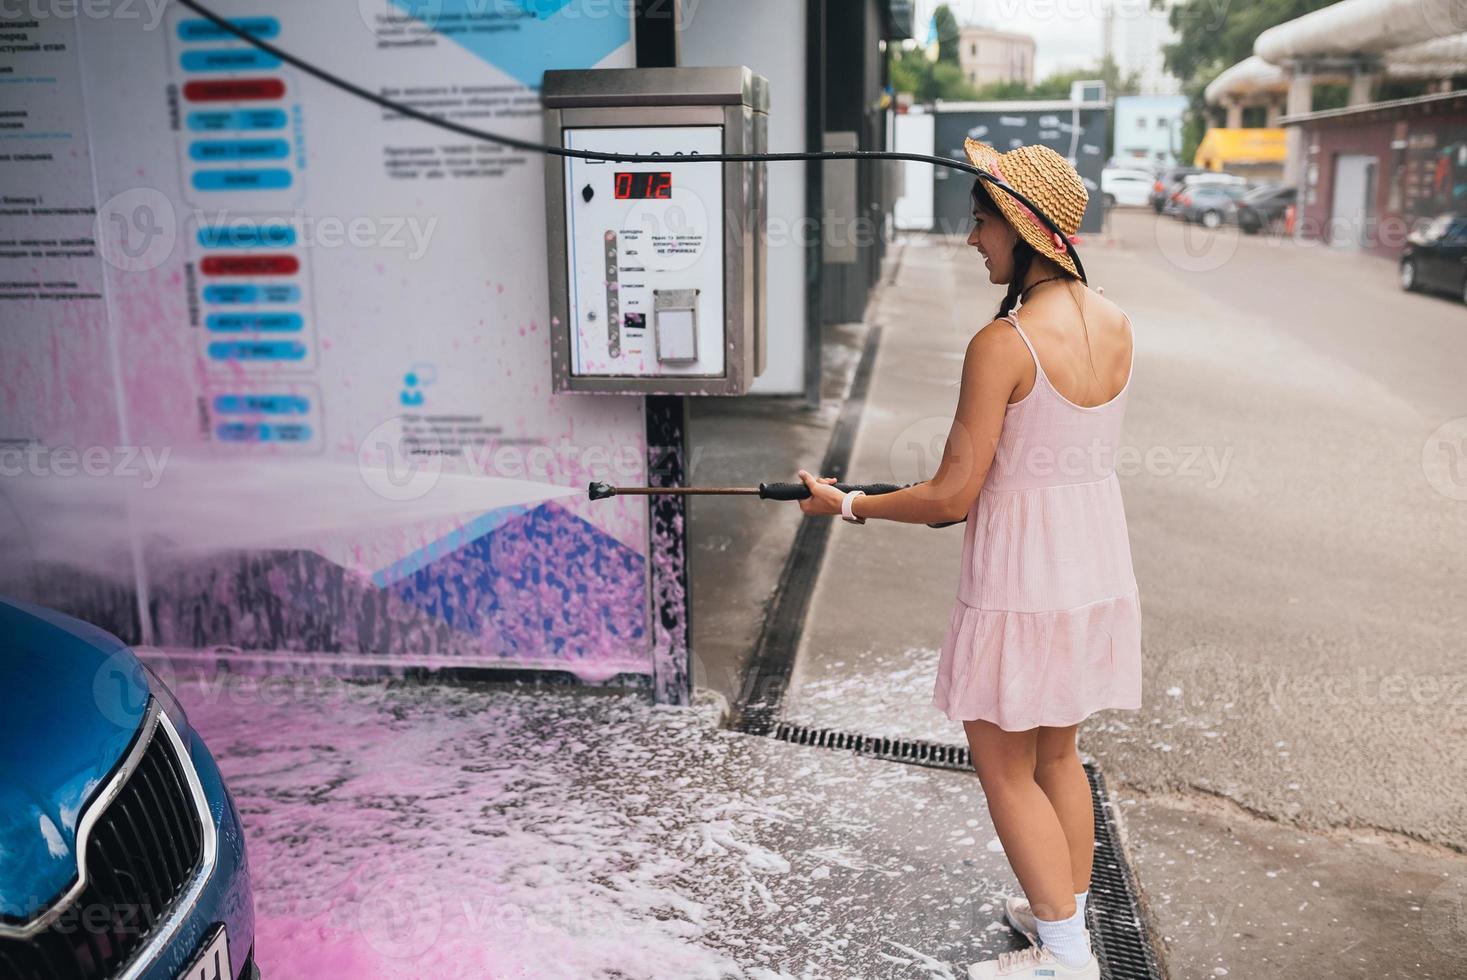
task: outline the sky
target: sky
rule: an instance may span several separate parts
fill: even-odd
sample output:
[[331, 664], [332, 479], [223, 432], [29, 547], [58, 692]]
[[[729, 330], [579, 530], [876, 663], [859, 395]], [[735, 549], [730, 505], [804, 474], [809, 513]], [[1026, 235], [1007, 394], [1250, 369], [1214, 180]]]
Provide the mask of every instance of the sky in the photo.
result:
[[[1030, 34], [1036, 38], [1036, 81], [1054, 73], [1096, 65], [1101, 58], [1103, 45], [1103, 0], [947, 0], [960, 25], [974, 24]], [[941, 0], [914, 0], [914, 34], [919, 41], [925, 41], [931, 17]]]

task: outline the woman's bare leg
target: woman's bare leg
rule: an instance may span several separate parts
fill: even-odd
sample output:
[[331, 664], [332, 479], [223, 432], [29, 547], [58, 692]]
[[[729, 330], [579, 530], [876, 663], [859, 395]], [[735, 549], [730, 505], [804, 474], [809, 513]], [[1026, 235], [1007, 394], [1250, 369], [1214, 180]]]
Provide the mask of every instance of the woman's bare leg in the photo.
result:
[[1042, 727], [1037, 730], [1035, 780], [1049, 800], [1063, 828], [1068, 842], [1074, 893], [1088, 892], [1092, 872], [1095, 841], [1095, 823], [1089, 782], [1076, 749], [1077, 725], [1062, 728]]
[[1037, 730], [1010, 733], [985, 720], [964, 722], [973, 762], [988, 802], [992, 820], [1007, 857], [1037, 917], [1046, 920], [1069, 919], [1076, 911], [1069, 844], [1056, 810], [1036, 780]]

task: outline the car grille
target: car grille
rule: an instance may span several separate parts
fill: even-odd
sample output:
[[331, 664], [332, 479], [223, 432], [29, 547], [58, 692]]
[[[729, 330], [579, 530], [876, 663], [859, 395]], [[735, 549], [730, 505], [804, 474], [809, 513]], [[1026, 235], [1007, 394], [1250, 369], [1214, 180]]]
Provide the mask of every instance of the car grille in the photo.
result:
[[118, 975], [166, 917], [194, 877], [204, 854], [203, 828], [181, 762], [160, 723], [152, 729], [151, 740], [117, 794], [96, 819], [86, 844], [86, 884], [78, 896], [45, 928], [29, 938], [0, 938], [0, 977], [46, 980], [97, 980]]

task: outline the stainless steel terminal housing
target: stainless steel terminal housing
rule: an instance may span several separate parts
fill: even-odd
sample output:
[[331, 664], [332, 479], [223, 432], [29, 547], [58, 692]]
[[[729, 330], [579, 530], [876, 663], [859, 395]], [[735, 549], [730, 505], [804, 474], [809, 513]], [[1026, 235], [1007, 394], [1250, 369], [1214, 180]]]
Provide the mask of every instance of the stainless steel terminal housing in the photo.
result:
[[[723, 243], [723, 299], [721, 312], [725, 350], [721, 372], [714, 374], [619, 375], [613, 371], [576, 371], [571, 304], [572, 269], [567, 227], [567, 182], [568, 158], [545, 156], [546, 222], [549, 261], [553, 391], [560, 392], [714, 395], [742, 395], [764, 369], [767, 333], [765, 232], [767, 220], [767, 162], [686, 163], [669, 160], [669, 167], [723, 167], [721, 214], [708, 214], [710, 229], [721, 223]], [[546, 144], [564, 146], [567, 130], [636, 127], [722, 127], [722, 153], [767, 152], [769, 90], [767, 80], [746, 67], [678, 68], [547, 70], [542, 85]], [[607, 290], [607, 317], [620, 319], [615, 291]], [[611, 323], [611, 353], [620, 354], [621, 340]], [[597, 323], [594, 309], [584, 315]]]

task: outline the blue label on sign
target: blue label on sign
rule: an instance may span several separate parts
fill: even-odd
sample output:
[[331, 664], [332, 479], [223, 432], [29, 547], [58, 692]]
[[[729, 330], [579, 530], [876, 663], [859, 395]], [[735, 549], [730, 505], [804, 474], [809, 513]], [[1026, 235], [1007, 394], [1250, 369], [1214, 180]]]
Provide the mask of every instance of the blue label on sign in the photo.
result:
[[254, 414], [303, 415], [309, 411], [309, 400], [301, 395], [250, 393], [218, 395], [214, 400], [215, 411], [221, 414]]
[[303, 360], [306, 354], [306, 347], [302, 343], [291, 341], [270, 341], [224, 342], [220, 341], [208, 344], [208, 354], [211, 359], [228, 361]]
[[308, 425], [234, 422], [221, 424], [215, 428], [220, 440], [234, 442], [286, 442], [295, 443], [309, 441], [312, 431]]
[[245, 161], [283, 159], [289, 156], [290, 148], [288, 142], [282, 139], [256, 140], [199, 140], [191, 143], [189, 148], [190, 158], [202, 162]]
[[197, 111], [189, 114], [186, 121], [188, 128], [194, 131], [215, 132], [233, 130], [271, 130], [284, 128], [287, 121], [286, 112], [278, 109], [252, 109], [248, 110], [221, 110]]
[[[178, 25], [177, 32], [180, 39], [186, 41], [204, 41], [239, 40], [234, 35], [210, 21], [201, 19], [182, 20]], [[276, 37], [279, 33], [280, 27], [279, 21], [272, 17], [230, 18], [229, 23], [254, 37], [265, 39]]]
[[208, 330], [222, 332], [253, 331], [284, 332], [299, 331], [303, 325], [303, 318], [298, 313], [218, 313], [207, 316]]
[[207, 191], [258, 190], [275, 190], [289, 188], [293, 179], [290, 171], [282, 169], [268, 169], [266, 170], [210, 170], [196, 172], [191, 179], [196, 190]]
[[201, 247], [214, 248], [286, 247], [296, 244], [296, 231], [291, 225], [276, 223], [263, 224], [209, 226], [198, 228], [197, 239]]
[[189, 51], [180, 55], [181, 66], [185, 71], [202, 72], [220, 71], [229, 72], [277, 69], [281, 63], [279, 58], [266, 52], [250, 48], [226, 48], [220, 49]]

